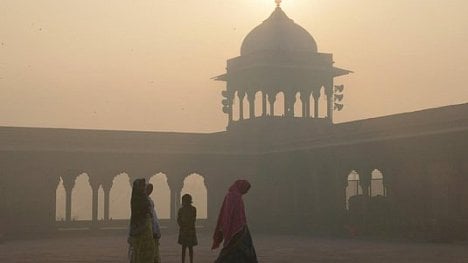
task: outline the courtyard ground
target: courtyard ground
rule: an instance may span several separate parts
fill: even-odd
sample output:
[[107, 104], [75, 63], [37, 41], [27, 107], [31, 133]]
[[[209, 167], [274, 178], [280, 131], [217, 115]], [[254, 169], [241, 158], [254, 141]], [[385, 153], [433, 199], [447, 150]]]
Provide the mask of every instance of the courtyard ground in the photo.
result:
[[[269, 263], [288, 262], [286, 263], [302, 262], [339, 263], [343, 262], [350, 263], [356, 262], [363, 263], [371, 262], [386, 263], [396, 263], [414, 262], [428, 263], [437, 262], [452, 263], [468, 263], [468, 244], [447, 244], [404, 242], [400, 241], [382, 241], [347, 239], [318, 238], [301, 236], [283, 235], [253, 235], [254, 240], [260, 262]], [[103, 236], [81, 237], [54, 237], [41, 239], [21, 240], [10, 241], [0, 244], [0, 262], [32, 262], [36, 263], [73, 262], [107, 262], [120, 263], [127, 262], [127, 247], [125, 235], [118, 234]], [[177, 235], [168, 233], [161, 241], [162, 263], [171, 263], [180, 262], [180, 247], [176, 244]], [[199, 240], [199, 245], [195, 250], [195, 262], [213, 262], [218, 251], [210, 251], [210, 239], [208, 235], [200, 235]]]

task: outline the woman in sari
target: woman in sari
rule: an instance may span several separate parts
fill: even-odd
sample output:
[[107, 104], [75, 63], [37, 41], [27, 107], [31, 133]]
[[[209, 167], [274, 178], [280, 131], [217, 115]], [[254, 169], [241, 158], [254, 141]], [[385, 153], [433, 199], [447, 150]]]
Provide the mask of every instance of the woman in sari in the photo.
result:
[[226, 195], [222, 206], [219, 215], [213, 238], [212, 250], [218, 248], [224, 239], [223, 247], [215, 263], [258, 263], [251, 236], [247, 226], [244, 204], [242, 199], [242, 195], [246, 194], [249, 190], [251, 186], [249, 182], [245, 180], [237, 180], [229, 189], [229, 191]]
[[146, 185], [145, 179], [136, 179], [133, 183], [131, 202], [131, 207], [130, 228], [128, 241], [129, 245], [129, 258], [131, 263], [154, 263], [155, 246], [153, 238], [151, 210], [151, 205], [145, 191]]

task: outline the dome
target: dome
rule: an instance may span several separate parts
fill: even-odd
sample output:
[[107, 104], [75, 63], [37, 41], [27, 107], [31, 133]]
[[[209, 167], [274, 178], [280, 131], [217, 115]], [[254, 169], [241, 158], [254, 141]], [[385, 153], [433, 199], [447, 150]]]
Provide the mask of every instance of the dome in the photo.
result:
[[262, 51], [286, 51], [317, 52], [317, 44], [311, 35], [303, 28], [290, 19], [280, 7], [277, 7], [267, 20], [252, 30], [245, 38], [241, 47], [241, 55], [247, 55]]

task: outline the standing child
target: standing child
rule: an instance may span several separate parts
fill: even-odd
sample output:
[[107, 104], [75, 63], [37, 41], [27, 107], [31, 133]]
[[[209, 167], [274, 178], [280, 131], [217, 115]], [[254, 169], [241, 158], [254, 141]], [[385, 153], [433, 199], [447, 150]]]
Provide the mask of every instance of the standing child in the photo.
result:
[[192, 204], [192, 196], [188, 194], [184, 194], [182, 197], [182, 206], [179, 210], [177, 220], [179, 227], [179, 233], [178, 242], [182, 247], [182, 263], [185, 263], [186, 248], [190, 249], [189, 250], [190, 263], [193, 263], [193, 246], [196, 246], [198, 244], [197, 239], [195, 227], [196, 215], [196, 208]]

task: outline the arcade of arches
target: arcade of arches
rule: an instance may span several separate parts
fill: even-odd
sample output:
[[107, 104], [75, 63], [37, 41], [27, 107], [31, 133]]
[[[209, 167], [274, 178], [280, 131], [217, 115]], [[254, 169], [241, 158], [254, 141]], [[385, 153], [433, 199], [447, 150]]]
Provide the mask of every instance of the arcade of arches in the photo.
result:
[[[56, 220], [62, 222], [66, 222], [70, 221], [75, 222], [80, 221], [84, 222], [93, 220], [102, 221], [111, 221], [128, 220], [130, 216], [131, 180], [127, 173], [122, 173], [118, 174], [113, 178], [111, 186], [104, 187], [109, 190], [108, 194], [104, 194], [104, 189], [102, 184], [98, 185], [98, 191], [93, 191], [89, 181], [89, 176], [85, 172], [76, 177], [72, 188], [71, 203], [67, 200], [67, 191], [64, 186], [62, 177], [61, 176], [56, 191]], [[171, 211], [171, 207], [175, 208], [181, 204], [176, 203], [174, 206], [170, 206], [172, 201], [180, 202], [180, 198], [176, 199], [171, 199], [171, 189], [167, 182], [167, 176], [163, 173], [158, 173], [148, 178], [148, 182], [153, 184], [154, 188], [151, 198], [155, 201], [157, 214], [159, 219], [164, 220], [172, 219], [176, 216], [175, 211]], [[194, 204], [197, 208], [197, 219], [207, 219], [207, 193], [203, 176], [194, 173], [188, 175], [183, 181], [183, 187], [179, 194], [181, 196], [184, 194], [191, 194], [193, 198]], [[97, 218], [93, 218], [93, 194], [97, 194]], [[66, 216], [69, 209], [71, 213], [69, 217]], [[67, 204], [71, 204], [71, 208], [68, 208]]]
[[323, 87], [321, 87], [318, 92], [310, 93], [305, 92], [287, 93], [286, 97], [284, 91], [268, 94], [264, 91], [260, 91], [252, 92], [253, 95], [247, 96], [243, 93], [235, 92], [232, 103], [233, 121], [238, 121], [246, 119], [251, 119], [261, 117], [277, 116], [288, 117], [313, 118], [327, 118], [327, 103], [329, 103]]

